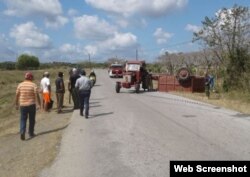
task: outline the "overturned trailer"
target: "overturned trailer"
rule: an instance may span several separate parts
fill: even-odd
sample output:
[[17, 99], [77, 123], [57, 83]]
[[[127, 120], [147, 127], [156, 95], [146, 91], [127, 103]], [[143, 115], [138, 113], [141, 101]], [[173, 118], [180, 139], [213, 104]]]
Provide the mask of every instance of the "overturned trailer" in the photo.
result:
[[162, 74], [158, 75], [158, 91], [163, 92], [175, 91], [194, 92], [204, 92], [205, 90], [205, 78], [203, 77], [195, 76], [191, 75], [191, 72], [186, 68], [180, 68], [177, 73], [176, 75], [172, 75]]

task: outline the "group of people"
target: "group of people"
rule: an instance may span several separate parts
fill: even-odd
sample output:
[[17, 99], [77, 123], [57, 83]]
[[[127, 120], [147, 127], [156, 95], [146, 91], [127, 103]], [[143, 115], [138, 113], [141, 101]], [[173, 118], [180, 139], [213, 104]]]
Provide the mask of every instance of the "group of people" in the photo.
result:
[[[40, 91], [42, 99], [42, 107], [44, 111], [49, 112], [49, 111], [52, 107], [53, 101], [51, 98], [51, 89], [50, 76], [49, 72], [44, 72], [43, 77], [41, 80], [40, 85]], [[65, 90], [64, 82], [63, 77], [63, 72], [58, 72], [58, 76], [56, 80], [55, 79], [56, 92], [57, 108], [57, 112], [60, 113], [62, 112], [63, 103]]]
[[[51, 103], [53, 103], [51, 96], [51, 87], [50, 76], [49, 72], [44, 72], [43, 77], [40, 83], [40, 88], [33, 81], [34, 77], [31, 72], [27, 72], [24, 77], [24, 81], [18, 84], [16, 91], [15, 104], [17, 110], [20, 109], [20, 136], [21, 140], [25, 140], [26, 127], [26, 123], [29, 118], [29, 131], [28, 131], [30, 138], [35, 136], [34, 130], [35, 124], [36, 110], [42, 108], [47, 113], [51, 108]], [[72, 97], [74, 104], [73, 109], [80, 109], [80, 115], [82, 116], [84, 115], [86, 119], [89, 117], [89, 102], [91, 91], [92, 86], [93, 88], [93, 82], [86, 76], [86, 72], [83, 70], [78, 70], [75, 68], [73, 68], [70, 73], [68, 87], [69, 92]], [[58, 76], [55, 82], [55, 88], [57, 104], [57, 113], [61, 113], [62, 111], [64, 101], [65, 87], [63, 77], [64, 74], [62, 72], [58, 72]], [[39, 94], [41, 94], [41, 100]]]

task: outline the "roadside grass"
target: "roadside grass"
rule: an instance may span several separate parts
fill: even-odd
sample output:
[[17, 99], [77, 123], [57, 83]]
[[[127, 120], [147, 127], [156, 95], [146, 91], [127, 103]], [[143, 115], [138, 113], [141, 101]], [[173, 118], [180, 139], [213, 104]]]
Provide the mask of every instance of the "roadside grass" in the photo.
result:
[[[15, 99], [15, 92], [18, 85], [18, 84], [24, 80], [24, 76], [26, 72], [26, 71], [13, 70], [9, 71], [5, 71], [0, 70], [0, 91], [1, 89], [0, 96], [0, 132], [2, 132], [10, 128], [19, 121], [19, 111], [16, 110], [14, 101]], [[55, 88], [55, 84], [54, 83], [57, 76], [58, 71], [62, 71], [64, 74], [64, 80], [66, 89], [67, 89], [67, 85], [68, 75], [69, 68], [61, 67], [63, 68], [57, 68], [45, 70], [36, 70], [30, 71], [33, 73], [34, 77], [34, 81], [37, 85], [39, 88], [41, 78], [42, 78], [44, 72], [47, 71], [50, 73], [50, 77], [52, 86], [52, 92], [53, 90], [52, 96], [55, 101], [55, 96], [54, 92]]]
[[195, 100], [204, 102], [221, 107], [234, 110], [244, 114], [250, 114], [250, 93], [244, 93], [240, 91], [230, 91], [232, 92], [225, 93], [221, 93], [211, 92], [210, 96], [208, 99], [207, 96], [206, 97], [205, 93], [199, 93], [179, 92], [171, 92], [171, 93], [188, 98]]
[[[222, 88], [222, 82], [218, 81], [215, 89], [218, 90], [214, 92], [210, 91], [210, 96], [208, 99], [205, 93], [195, 93], [180, 91], [174, 91], [170, 92], [170, 93], [188, 98], [199, 101], [211, 104], [216, 106], [234, 110], [244, 114], [249, 114], [250, 116], [250, 92], [243, 92], [240, 90], [236, 90], [225, 93], [220, 89], [218, 88]], [[158, 83], [157, 81], [153, 81], [153, 85], [154, 89], [158, 89]]]

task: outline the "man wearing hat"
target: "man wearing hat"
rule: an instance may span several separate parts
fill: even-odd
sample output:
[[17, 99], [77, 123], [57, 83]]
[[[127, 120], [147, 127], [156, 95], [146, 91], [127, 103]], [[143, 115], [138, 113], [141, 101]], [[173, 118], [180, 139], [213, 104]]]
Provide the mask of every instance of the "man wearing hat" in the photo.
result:
[[[35, 120], [36, 112], [36, 108], [40, 108], [42, 106], [41, 105], [38, 88], [36, 84], [32, 82], [33, 80], [33, 75], [30, 71], [25, 74], [25, 80], [19, 84], [16, 90], [16, 95], [15, 102], [17, 111], [19, 108], [20, 110], [20, 130], [21, 140], [25, 140], [26, 124], [28, 117], [29, 119], [29, 134], [30, 138], [35, 136], [34, 132]], [[37, 103], [38, 105], [35, 104]]]
[[58, 77], [55, 82], [56, 87], [56, 91], [57, 107], [57, 112], [60, 113], [62, 112], [63, 101], [65, 90], [64, 82], [63, 78], [63, 74], [62, 72], [58, 72]]
[[45, 111], [48, 111], [48, 104], [50, 103], [51, 99], [51, 88], [49, 76], [50, 76], [49, 72], [44, 72], [44, 76], [41, 81], [40, 84], [43, 96], [44, 108]]
[[78, 90], [79, 94], [80, 108], [80, 115], [83, 116], [83, 112], [85, 108], [85, 118], [88, 118], [89, 114], [89, 102], [91, 91], [92, 85], [90, 80], [87, 76], [86, 78], [86, 73], [83, 69], [80, 73], [80, 78], [76, 80], [76, 82], [75, 86]]

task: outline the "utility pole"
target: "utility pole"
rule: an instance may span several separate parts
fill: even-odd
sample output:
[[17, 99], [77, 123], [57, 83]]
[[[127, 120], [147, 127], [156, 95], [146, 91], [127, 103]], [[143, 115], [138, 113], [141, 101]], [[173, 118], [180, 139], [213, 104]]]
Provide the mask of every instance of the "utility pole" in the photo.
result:
[[90, 53], [88, 53], [89, 61], [89, 66], [91, 70], [91, 62], [90, 57]]
[[136, 62], [138, 59], [138, 49], [136, 49]]

